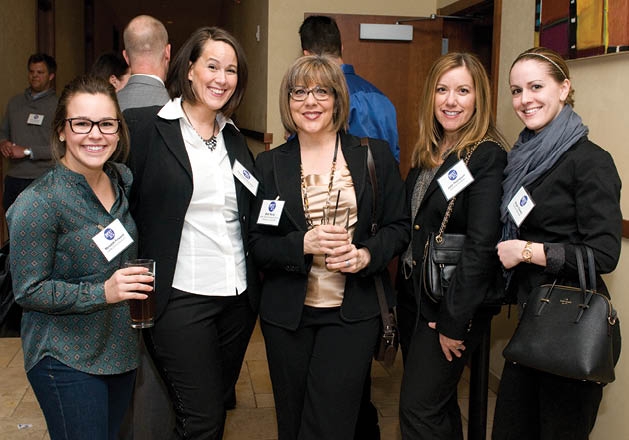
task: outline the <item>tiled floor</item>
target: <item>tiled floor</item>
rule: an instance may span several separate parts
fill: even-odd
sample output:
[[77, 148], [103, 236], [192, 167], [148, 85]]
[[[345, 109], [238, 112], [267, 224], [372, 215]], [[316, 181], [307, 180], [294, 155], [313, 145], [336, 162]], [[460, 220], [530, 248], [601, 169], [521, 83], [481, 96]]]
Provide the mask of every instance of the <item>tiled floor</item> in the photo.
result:
[[[236, 409], [229, 411], [224, 440], [273, 440], [277, 439], [273, 396], [268, 371], [263, 339], [257, 326], [249, 346], [237, 388], [238, 403]], [[48, 440], [45, 422], [35, 398], [24, 373], [21, 347], [19, 338], [0, 338], [0, 440]], [[374, 403], [379, 411], [382, 440], [399, 440], [400, 436], [397, 416], [399, 391], [402, 374], [401, 354], [398, 355], [395, 365], [388, 370], [375, 361], [372, 368], [372, 395]], [[461, 411], [466, 416], [468, 405], [467, 371], [459, 385], [459, 392]], [[489, 403], [489, 420], [491, 420], [495, 403], [495, 395], [490, 392]], [[464, 430], [466, 430], [467, 419], [463, 416]]]

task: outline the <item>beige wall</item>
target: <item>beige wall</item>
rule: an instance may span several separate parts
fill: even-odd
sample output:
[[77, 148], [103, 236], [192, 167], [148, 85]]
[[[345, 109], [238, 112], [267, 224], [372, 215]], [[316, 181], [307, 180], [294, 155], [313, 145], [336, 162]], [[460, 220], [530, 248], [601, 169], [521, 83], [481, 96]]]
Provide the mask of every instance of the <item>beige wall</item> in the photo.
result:
[[28, 85], [26, 64], [29, 56], [36, 51], [36, 2], [17, 2], [13, 0], [0, 0], [0, 27], [2, 34], [0, 48], [0, 60], [2, 60], [2, 71], [0, 85], [0, 115], [4, 116], [6, 105], [11, 97], [23, 91]]
[[60, 94], [64, 86], [71, 80], [78, 75], [85, 73], [85, 45], [83, 36], [84, 34], [84, 2], [81, 0], [65, 0], [55, 2], [55, 31], [57, 71], [57, 80], [56, 82], [57, 94]]
[[370, 15], [388, 15], [413, 16], [430, 14], [435, 12], [436, 0], [383, 2], [379, 0], [346, 1], [332, 0], [269, 0], [269, 44], [268, 93], [267, 112], [268, 116], [267, 131], [274, 133], [274, 146], [283, 143], [283, 129], [279, 115], [278, 101], [279, 87], [283, 74], [290, 65], [301, 53], [298, 30], [306, 12], [359, 14]]
[[[625, 110], [629, 95], [625, 82], [629, 75], [629, 54], [620, 54], [568, 61], [575, 90], [576, 103], [575, 108], [590, 129], [590, 138], [612, 154], [622, 180], [627, 182], [629, 174], [629, 157], [626, 146], [626, 129], [629, 125], [629, 113]], [[515, 56], [533, 45], [534, 0], [503, 0], [499, 103], [498, 108], [498, 125], [512, 142], [523, 126], [512, 113], [508, 88], [508, 70]], [[629, 388], [629, 362], [625, 353], [617, 366], [615, 382], [606, 386], [596, 425], [591, 436], [592, 440], [611, 438], [625, 438], [629, 430], [629, 419], [626, 415], [629, 407], [625, 394]], [[623, 238], [621, 259], [615, 272], [606, 277], [613, 301], [621, 318], [629, 317], [629, 297], [623, 294], [623, 287], [629, 285], [629, 242]], [[498, 374], [502, 369], [501, 350], [513, 327], [511, 322], [506, 322], [504, 315], [494, 320], [491, 371]], [[624, 191], [621, 196], [621, 205], [625, 213], [629, 212], [629, 196]], [[623, 331], [625, 341], [629, 340], [627, 333], [629, 326], [625, 325]]]

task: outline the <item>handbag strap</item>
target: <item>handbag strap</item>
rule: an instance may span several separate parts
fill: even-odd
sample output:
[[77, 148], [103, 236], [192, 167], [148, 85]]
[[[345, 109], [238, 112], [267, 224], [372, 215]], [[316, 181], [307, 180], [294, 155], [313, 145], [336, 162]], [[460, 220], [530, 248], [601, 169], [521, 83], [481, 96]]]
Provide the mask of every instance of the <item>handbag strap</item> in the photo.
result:
[[[435, 238], [436, 243], [441, 243], [443, 239], [443, 235], [452, 212], [456, 198], [458, 196], [454, 195], [450, 200], [444, 215], [443, 219], [438, 232]], [[493, 138], [486, 137], [476, 142], [471, 148], [470, 148], [465, 157], [464, 160], [465, 165], [467, 166], [474, 151], [482, 142], [489, 141], [499, 144]]]
[[[375, 168], [375, 164], [367, 136], [360, 139], [361, 146], [367, 146], [367, 164], [372, 190], [373, 200], [371, 214], [371, 228], [370, 232], [373, 237], [377, 233], [377, 225], [376, 214], [378, 202], [377, 177]], [[395, 325], [389, 312], [389, 309], [385, 294], [381, 275], [374, 275], [375, 284], [382, 321], [385, 333]]]
[[585, 310], [589, 308], [589, 304], [593, 295], [596, 291], [596, 276], [593, 252], [588, 246], [582, 246], [585, 248], [588, 261], [588, 267], [589, 283], [590, 290], [588, 290], [588, 284], [587, 284], [583, 258], [583, 253], [580, 246], [575, 246], [575, 252], [579, 282], [582, 294], [582, 302], [579, 306], [579, 311], [575, 320], [578, 323]]
[[367, 146], [367, 165], [371, 183], [373, 200], [371, 214], [371, 227], [370, 231], [371, 237], [375, 235], [377, 231], [376, 211], [378, 203], [377, 174], [376, 176], [375, 164], [369, 142], [367, 137], [362, 137], [360, 141], [361, 146]]

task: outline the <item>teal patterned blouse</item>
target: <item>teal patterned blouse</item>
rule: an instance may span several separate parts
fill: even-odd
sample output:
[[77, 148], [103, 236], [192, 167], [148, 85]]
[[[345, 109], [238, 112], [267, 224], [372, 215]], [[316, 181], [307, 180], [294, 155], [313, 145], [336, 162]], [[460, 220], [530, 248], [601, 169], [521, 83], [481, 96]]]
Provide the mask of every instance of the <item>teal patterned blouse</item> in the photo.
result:
[[[111, 212], [107, 212], [91, 189], [83, 176], [58, 164], [23, 191], [8, 211], [7, 217], [10, 236], [10, 264], [16, 301], [24, 308], [21, 331], [26, 372], [47, 355], [71, 367], [84, 372], [101, 375], [122, 373], [137, 368], [139, 332], [131, 328], [127, 301], [108, 305], [105, 300], [104, 283], [127, 259], [135, 258], [137, 253], [137, 229], [129, 211], [127, 196], [132, 182], [131, 171], [125, 165], [106, 163], [105, 170], [113, 184], [116, 197]], [[133, 244], [109, 262], [91, 239], [115, 219], [119, 219], [134, 240]]]

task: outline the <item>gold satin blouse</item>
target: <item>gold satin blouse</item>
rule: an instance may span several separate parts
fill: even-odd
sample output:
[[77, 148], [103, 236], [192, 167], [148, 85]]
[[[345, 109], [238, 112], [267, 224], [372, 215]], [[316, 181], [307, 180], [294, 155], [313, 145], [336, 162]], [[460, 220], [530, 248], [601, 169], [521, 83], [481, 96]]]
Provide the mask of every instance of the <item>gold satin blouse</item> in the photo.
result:
[[[351, 239], [357, 222], [357, 206], [354, 185], [348, 166], [346, 165], [335, 174], [333, 186], [329, 196], [329, 213], [324, 215], [324, 209], [328, 196], [328, 187], [331, 173], [321, 174], [313, 174], [305, 176], [310, 216], [314, 225], [327, 224], [333, 224], [337, 195], [340, 189], [340, 196], [336, 216], [335, 224], [342, 226], [348, 225], [348, 231]], [[309, 273], [305, 305], [320, 308], [339, 307], [343, 300], [346, 276], [338, 271], [329, 271], [325, 264], [325, 255], [314, 255], [312, 267]], [[349, 212], [349, 221], [346, 220]]]

